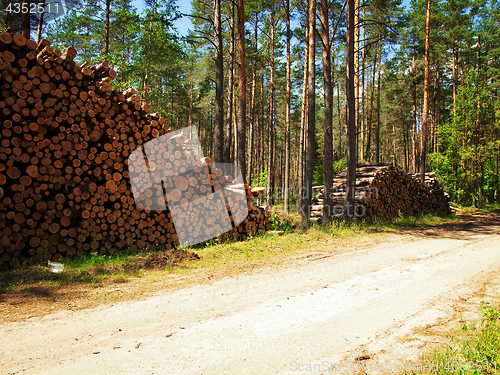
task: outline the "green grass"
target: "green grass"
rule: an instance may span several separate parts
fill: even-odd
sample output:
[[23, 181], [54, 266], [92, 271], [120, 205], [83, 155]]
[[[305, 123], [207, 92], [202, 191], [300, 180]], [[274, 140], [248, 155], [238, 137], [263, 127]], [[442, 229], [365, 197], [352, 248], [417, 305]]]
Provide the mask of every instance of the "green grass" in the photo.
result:
[[[272, 229], [285, 231], [283, 235], [261, 232], [245, 241], [212, 239], [208, 244], [191, 247], [202, 259], [187, 262], [180, 267], [167, 267], [159, 272], [167, 273], [176, 272], [187, 272], [191, 269], [226, 267], [231, 264], [268, 261], [282, 261], [294, 253], [327, 249], [334, 243], [349, 244], [366, 235], [382, 235], [410, 229], [425, 228], [429, 226], [455, 220], [455, 216], [438, 217], [430, 214], [415, 217], [392, 220], [355, 220], [348, 222], [335, 222], [331, 225], [312, 224], [308, 229], [300, 227], [300, 217], [295, 214], [285, 215], [278, 207], [271, 214], [273, 221]], [[127, 251], [110, 255], [87, 254], [81, 257], [72, 257], [59, 260], [65, 267], [63, 272], [58, 274], [51, 273], [46, 265], [25, 265], [18, 269], [0, 272], [0, 292], [30, 292], [30, 287], [54, 289], [59, 287], [78, 284], [92, 288], [108, 283], [126, 282], [129, 278], [142, 278], [145, 274], [144, 270], [129, 266], [140, 256], [144, 256], [157, 249], [148, 249], [141, 252], [134, 253]]]
[[486, 203], [480, 208], [479, 208], [472, 206], [464, 206], [456, 202], [450, 202], [450, 206], [455, 207], [461, 209], [462, 213], [466, 213], [485, 212], [500, 212], [500, 204], [496, 203]]
[[492, 212], [500, 212], [500, 204], [486, 204], [482, 209], [485, 211]]
[[70, 257], [61, 259], [57, 262], [64, 264], [64, 271], [61, 273], [51, 273], [46, 264], [32, 265], [25, 265], [13, 270], [0, 271], [0, 293], [19, 291], [31, 292], [33, 287], [40, 288], [54, 289], [63, 286], [77, 284], [86, 284], [92, 288], [101, 283], [106, 282], [122, 282], [131, 277], [141, 277], [143, 273], [141, 269], [133, 268], [127, 269], [126, 265], [133, 262], [137, 257], [147, 255], [150, 251], [135, 253], [125, 251], [125, 253], [109, 255], [99, 255], [96, 253], [86, 254], [81, 257]]
[[[458, 374], [462, 375], [465, 374], [477, 375], [482, 374], [500, 374], [500, 306], [490, 307], [484, 302], [481, 306], [482, 320], [477, 324], [464, 322], [455, 335], [449, 342], [437, 348], [431, 353], [424, 356], [424, 373], [430, 373], [439, 375]], [[435, 371], [427, 371], [432, 367]]]

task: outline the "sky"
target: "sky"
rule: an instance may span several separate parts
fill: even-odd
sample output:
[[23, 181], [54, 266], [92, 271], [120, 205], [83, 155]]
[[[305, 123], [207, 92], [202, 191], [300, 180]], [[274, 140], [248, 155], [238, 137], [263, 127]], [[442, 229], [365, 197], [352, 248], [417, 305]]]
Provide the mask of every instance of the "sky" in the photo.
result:
[[[180, 35], [187, 35], [189, 29], [193, 30], [193, 26], [189, 17], [183, 17], [176, 21], [175, 25], [178, 30]], [[176, 2], [179, 8], [179, 12], [186, 14], [190, 14], [192, 9], [191, 2], [190, 0], [177, 0]], [[143, 0], [135, 0], [134, 5], [139, 9], [141, 9], [143, 5]], [[403, 0], [403, 4], [407, 9], [410, 5], [410, 0]]]
[[[175, 25], [178, 30], [180, 35], [187, 35], [189, 29], [193, 30], [193, 28], [190, 17], [183, 17], [181, 18], [175, 22]], [[191, 1], [189, 0], [178, 0], [177, 3], [180, 12], [186, 14], [190, 14], [192, 10]]]
[[[188, 34], [189, 29], [193, 30], [194, 28], [191, 22], [191, 18], [186, 16], [182, 17], [175, 22], [175, 26], [178, 30], [179, 34], [184, 36]], [[174, 0], [178, 7], [179, 12], [186, 14], [190, 14], [192, 10], [191, 0]], [[144, 0], [133, 0], [132, 4], [140, 13], [144, 7]], [[403, 3], [407, 9], [410, 4], [410, 0], [403, 0]]]

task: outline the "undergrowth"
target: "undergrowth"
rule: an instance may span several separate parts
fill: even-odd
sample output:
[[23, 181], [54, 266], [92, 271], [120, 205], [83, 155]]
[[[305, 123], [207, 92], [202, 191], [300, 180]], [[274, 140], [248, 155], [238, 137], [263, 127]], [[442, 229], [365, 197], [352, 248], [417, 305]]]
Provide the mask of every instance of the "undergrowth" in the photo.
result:
[[[205, 244], [192, 247], [188, 249], [196, 252], [202, 259], [187, 261], [180, 266], [164, 268], [163, 272], [182, 272], [191, 269], [226, 267], [230, 263], [254, 261], [275, 261], [301, 251], [323, 250], [332, 244], [334, 240], [349, 243], [357, 240], [361, 237], [372, 234], [377, 235], [408, 229], [421, 228], [457, 219], [453, 216], [437, 216], [429, 214], [420, 216], [393, 220], [354, 220], [347, 222], [334, 222], [327, 226], [317, 223], [305, 228], [300, 225], [300, 217], [294, 213], [286, 215], [280, 209], [274, 209], [271, 213], [272, 232], [259, 231], [255, 236], [250, 237], [245, 241], [236, 241], [230, 238], [225, 240], [219, 238], [211, 240]], [[52, 288], [74, 284], [87, 285], [91, 287], [107, 282], [122, 282], [130, 278], [144, 276], [144, 270], [136, 267], [127, 267], [140, 257], [159, 250], [155, 248], [134, 253], [128, 250], [111, 255], [87, 254], [81, 257], [74, 256], [59, 260], [64, 266], [64, 271], [59, 274], [51, 273], [46, 265], [24, 265], [18, 269], [0, 272], [0, 292], [27, 290], [34, 285]]]
[[482, 374], [496, 374], [500, 373], [500, 306], [489, 307], [487, 303], [481, 303], [481, 310], [482, 320], [478, 323], [468, 323], [464, 321], [453, 337], [450, 341], [434, 349], [431, 353], [424, 355], [424, 359], [423, 374], [431, 373], [439, 375], [458, 374], [462, 375], [465, 374], [477, 375]]

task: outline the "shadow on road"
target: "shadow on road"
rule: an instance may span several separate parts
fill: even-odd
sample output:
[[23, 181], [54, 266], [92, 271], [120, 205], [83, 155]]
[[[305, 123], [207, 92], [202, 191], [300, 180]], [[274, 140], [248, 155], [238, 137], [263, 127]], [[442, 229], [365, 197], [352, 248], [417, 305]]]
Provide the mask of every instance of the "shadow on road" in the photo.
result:
[[497, 234], [500, 234], [500, 213], [494, 212], [489, 213], [473, 214], [464, 214], [458, 215], [459, 220], [452, 222], [426, 226], [425, 228], [413, 228], [410, 230], [404, 230], [400, 232], [403, 234], [407, 234], [420, 235], [424, 237], [444, 238], [462, 240], [471, 240], [486, 236]]

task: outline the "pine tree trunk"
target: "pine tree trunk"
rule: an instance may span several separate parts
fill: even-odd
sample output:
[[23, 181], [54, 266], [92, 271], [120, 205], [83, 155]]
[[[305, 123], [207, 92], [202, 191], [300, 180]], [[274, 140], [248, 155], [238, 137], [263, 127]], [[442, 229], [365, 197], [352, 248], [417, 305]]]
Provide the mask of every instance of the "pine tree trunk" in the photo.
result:
[[302, 101], [301, 116], [301, 123], [299, 145], [299, 153], [298, 188], [299, 194], [297, 207], [299, 214], [303, 206], [304, 176], [304, 165], [305, 143], [305, 139], [307, 119], [307, 82], [309, 66], [309, 47], [308, 43], [309, 37], [308, 31], [309, 17], [308, 7], [310, 2], [306, 0], [306, 16], [305, 45], [303, 79]]
[[267, 174], [267, 187], [266, 191], [267, 199], [267, 205], [271, 207], [274, 203], [273, 194], [274, 196], [274, 173], [275, 169], [274, 162], [275, 157], [274, 148], [275, 137], [274, 126], [274, 78], [275, 71], [274, 52], [275, 34], [274, 13], [272, 9], [270, 13], [271, 33], [271, 63], [270, 86], [270, 100], [269, 117], [268, 140], [268, 151]]
[[435, 138], [434, 145], [435, 143], [435, 148], [434, 152], [439, 153], [440, 151], [439, 147], [438, 132], [441, 122], [441, 83], [440, 64], [438, 64], [437, 71], [437, 79], [436, 86], [437, 84], [436, 101], [436, 121]]
[[215, 96], [215, 117], [214, 140], [213, 147], [214, 153], [213, 159], [215, 163], [219, 163], [223, 161], [224, 134], [223, 133], [224, 129], [223, 108], [223, 92], [224, 88], [223, 81], [223, 51], [221, 21], [220, 0], [214, 0], [214, 30], [215, 52], [215, 87], [216, 91]]
[[453, 89], [453, 123], [456, 127], [457, 107], [457, 100], [458, 78], [457, 57], [457, 55], [454, 38], [453, 36], [452, 58], [452, 67]]
[[[378, 48], [375, 54], [373, 64], [372, 80], [372, 84], [370, 96], [370, 105], [367, 122], [367, 131], [366, 150], [366, 154], [370, 163], [372, 159], [371, 151], [372, 127], [374, 100], [375, 83], [378, 57], [378, 53], [380, 53], [380, 48]], [[379, 45], [380, 47], [380, 40]]]
[[111, 0], [106, 0], [106, 5], [105, 22], [105, 26], [104, 47], [104, 52], [105, 56], [107, 56], [109, 52], [109, 45], [110, 25], [110, 14]]
[[265, 128], [264, 109], [264, 74], [262, 74], [261, 88], [260, 109], [261, 120], [260, 123], [260, 162], [261, 170], [260, 168], [259, 178], [264, 173], [266, 168], [265, 165], [265, 138], [266, 138], [264, 134], [265, 133], [264, 126]]
[[430, 16], [431, 0], [427, 0], [426, 30], [425, 47], [425, 64], [424, 87], [423, 121], [422, 122], [421, 148], [420, 171], [420, 177], [423, 184], [425, 181], [425, 173], [426, 165], [427, 149], [428, 127], [429, 110], [428, 109], [430, 86], [430, 79], [429, 74], [430, 66], [429, 62], [430, 46], [429, 40], [430, 28]]
[[438, 96], [436, 92], [437, 90], [437, 83], [439, 79], [439, 61], [438, 59], [436, 70], [436, 81], [433, 87], [433, 97], [431, 113], [432, 113], [431, 118], [431, 122], [430, 143], [431, 141], [430, 148], [430, 153], [435, 152], [435, 143], [437, 123], [437, 98]]
[[[43, 12], [39, 14], [39, 18], [37, 32], [37, 42], [38, 44], [41, 40], [43, 26], [44, 20], [44, 12]], [[42, 0], [41, 5], [42, 3], [42, 9], [45, 9], [46, 4], [46, 0]]]
[[232, 130], [233, 126], [232, 122], [233, 116], [234, 81], [234, 73], [235, 51], [234, 24], [234, 18], [235, 4], [232, 0], [229, 21], [229, 32], [230, 36], [229, 47], [228, 81], [228, 101], [226, 122], [225, 126], [224, 153], [224, 163], [231, 163], [231, 148], [233, 141], [233, 134]]
[[324, 190], [323, 213], [323, 224], [329, 223], [333, 212], [331, 195], [333, 188], [333, 140], [332, 136], [333, 118], [333, 88], [331, 72], [330, 40], [329, 33], [328, 0], [321, 0], [322, 37], [323, 53], [322, 55], [323, 59], [324, 93], [324, 137], [323, 154], [324, 176]]
[[31, 31], [31, 26], [30, 19], [31, 13], [29, 12], [31, 0], [22, 0], [21, 7], [21, 9], [28, 9], [28, 12], [21, 12], [21, 32], [26, 39], [30, 39]]
[[[193, 84], [194, 83], [190, 82], [189, 99], [189, 103], [188, 122], [188, 126], [191, 127], [193, 123]], [[199, 132], [198, 133], [199, 135]]]
[[396, 139], [396, 129], [395, 122], [393, 122], [393, 165], [396, 166], [397, 166], [397, 156]]
[[[22, 12], [21, 18], [21, 22], [22, 34], [26, 39], [30, 39], [31, 27], [30, 21], [30, 17], [31, 13], [27, 12]], [[30, 5], [31, 1], [29, 0], [22, 0], [22, 8], [20, 9], [30, 9]]]
[[341, 112], [340, 95], [337, 95], [337, 100], [338, 120], [338, 127], [339, 131], [338, 144], [338, 151], [337, 149], [338, 155], [338, 160], [342, 159], [343, 155], [342, 150], [342, 133], [343, 127], [342, 123]]
[[[354, 26], [355, 30], [354, 38], [355, 42], [354, 51], [354, 76], [355, 98], [355, 110], [356, 132], [356, 155], [358, 158], [359, 150], [360, 135], [359, 108], [359, 50], [360, 52], [359, 45], [360, 32], [359, 21], [359, 0], [355, 0], [354, 17]], [[361, 155], [363, 152], [361, 150]]]
[[258, 48], [257, 44], [258, 40], [258, 12], [255, 15], [254, 42], [255, 48], [255, 52], [253, 60], [252, 84], [251, 101], [251, 111], [249, 131], [248, 141], [247, 166], [247, 181], [249, 185], [252, 185], [252, 172], [254, 161], [253, 157], [254, 151], [254, 144], [255, 122], [255, 101], [256, 87], [257, 65], [257, 56]]
[[388, 125], [386, 122], [385, 127], [385, 143], [386, 147], [385, 150], [386, 152], [385, 159], [381, 161], [389, 163], [390, 159], [390, 145], [389, 134]]
[[[361, 161], [368, 160], [370, 156], [365, 153], [366, 141], [366, 121], [365, 90], [365, 79], [366, 57], [366, 50], [365, 33], [366, 31], [363, 25], [363, 40], [362, 63], [362, 71], [361, 88], [362, 92], [361, 97], [361, 146]], [[363, 5], [363, 20], [365, 17], [365, 8]]]
[[246, 77], [245, 54], [245, 23], [244, 0], [238, 0], [238, 76], [239, 84], [238, 86], [239, 90], [238, 113], [237, 136], [237, 148], [236, 163], [242, 174], [245, 183], [246, 159], [245, 161], [246, 126]]
[[355, 42], [355, 5], [354, 0], [347, 0], [347, 87], [346, 91], [347, 103], [347, 132], [346, 136], [347, 158], [347, 177], [346, 184], [347, 190], [344, 213], [347, 219], [353, 218], [354, 214], [356, 175], [356, 164], [357, 160], [356, 149], [356, 104], [355, 81], [355, 58], [354, 54]]
[[416, 81], [415, 83], [416, 77], [416, 52], [414, 47], [413, 53], [412, 70], [414, 80], [412, 86], [412, 91], [413, 113], [412, 111], [413, 117], [412, 142], [412, 173], [418, 173], [418, 159], [417, 136], [417, 111], [416, 88]]
[[379, 32], [379, 43], [378, 66], [378, 74], [377, 81], [378, 79], [377, 90], [377, 113], [375, 133], [375, 162], [378, 163], [380, 162], [380, 106], [381, 84], [381, 58], [382, 52], [381, 45], [382, 41], [381, 39], [381, 35]]
[[315, 1], [311, 0], [309, 6], [309, 40], [309, 57], [308, 86], [308, 99], [307, 144], [304, 190], [304, 197], [301, 211], [303, 225], [308, 225], [311, 212], [311, 206], [313, 179], [315, 142], [315, 14]]
[[[237, 118], [236, 113], [237, 115], [236, 106], [237, 101], [236, 98], [236, 90], [234, 90], [234, 86], [233, 84], [232, 115], [232, 124], [231, 122], [232, 129], [232, 133], [236, 135], [237, 133]], [[236, 136], [233, 136], [231, 141], [230, 158], [231, 161], [234, 162], [236, 158], [237, 150], [237, 140]], [[233, 77], [236, 77], [236, 61], [233, 65]]]
[[499, 156], [498, 151], [495, 156], [495, 183], [494, 200], [496, 204], [500, 203], [499, 200]]
[[404, 154], [404, 169], [405, 173], [408, 173], [408, 131], [407, 124], [405, 121], [403, 132], [403, 136], [404, 148], [403, 146]]
[[290, 12], [289, 0], [286, 0], [286, 40], [287, 54], [286, 77], [286, 102], [285, 125], [285, 160], [284, 183], [284, 208], [285, 214], [289, 212], [289, 188], [290, 166], [290, 116], [291, 94], [291, 50]]

